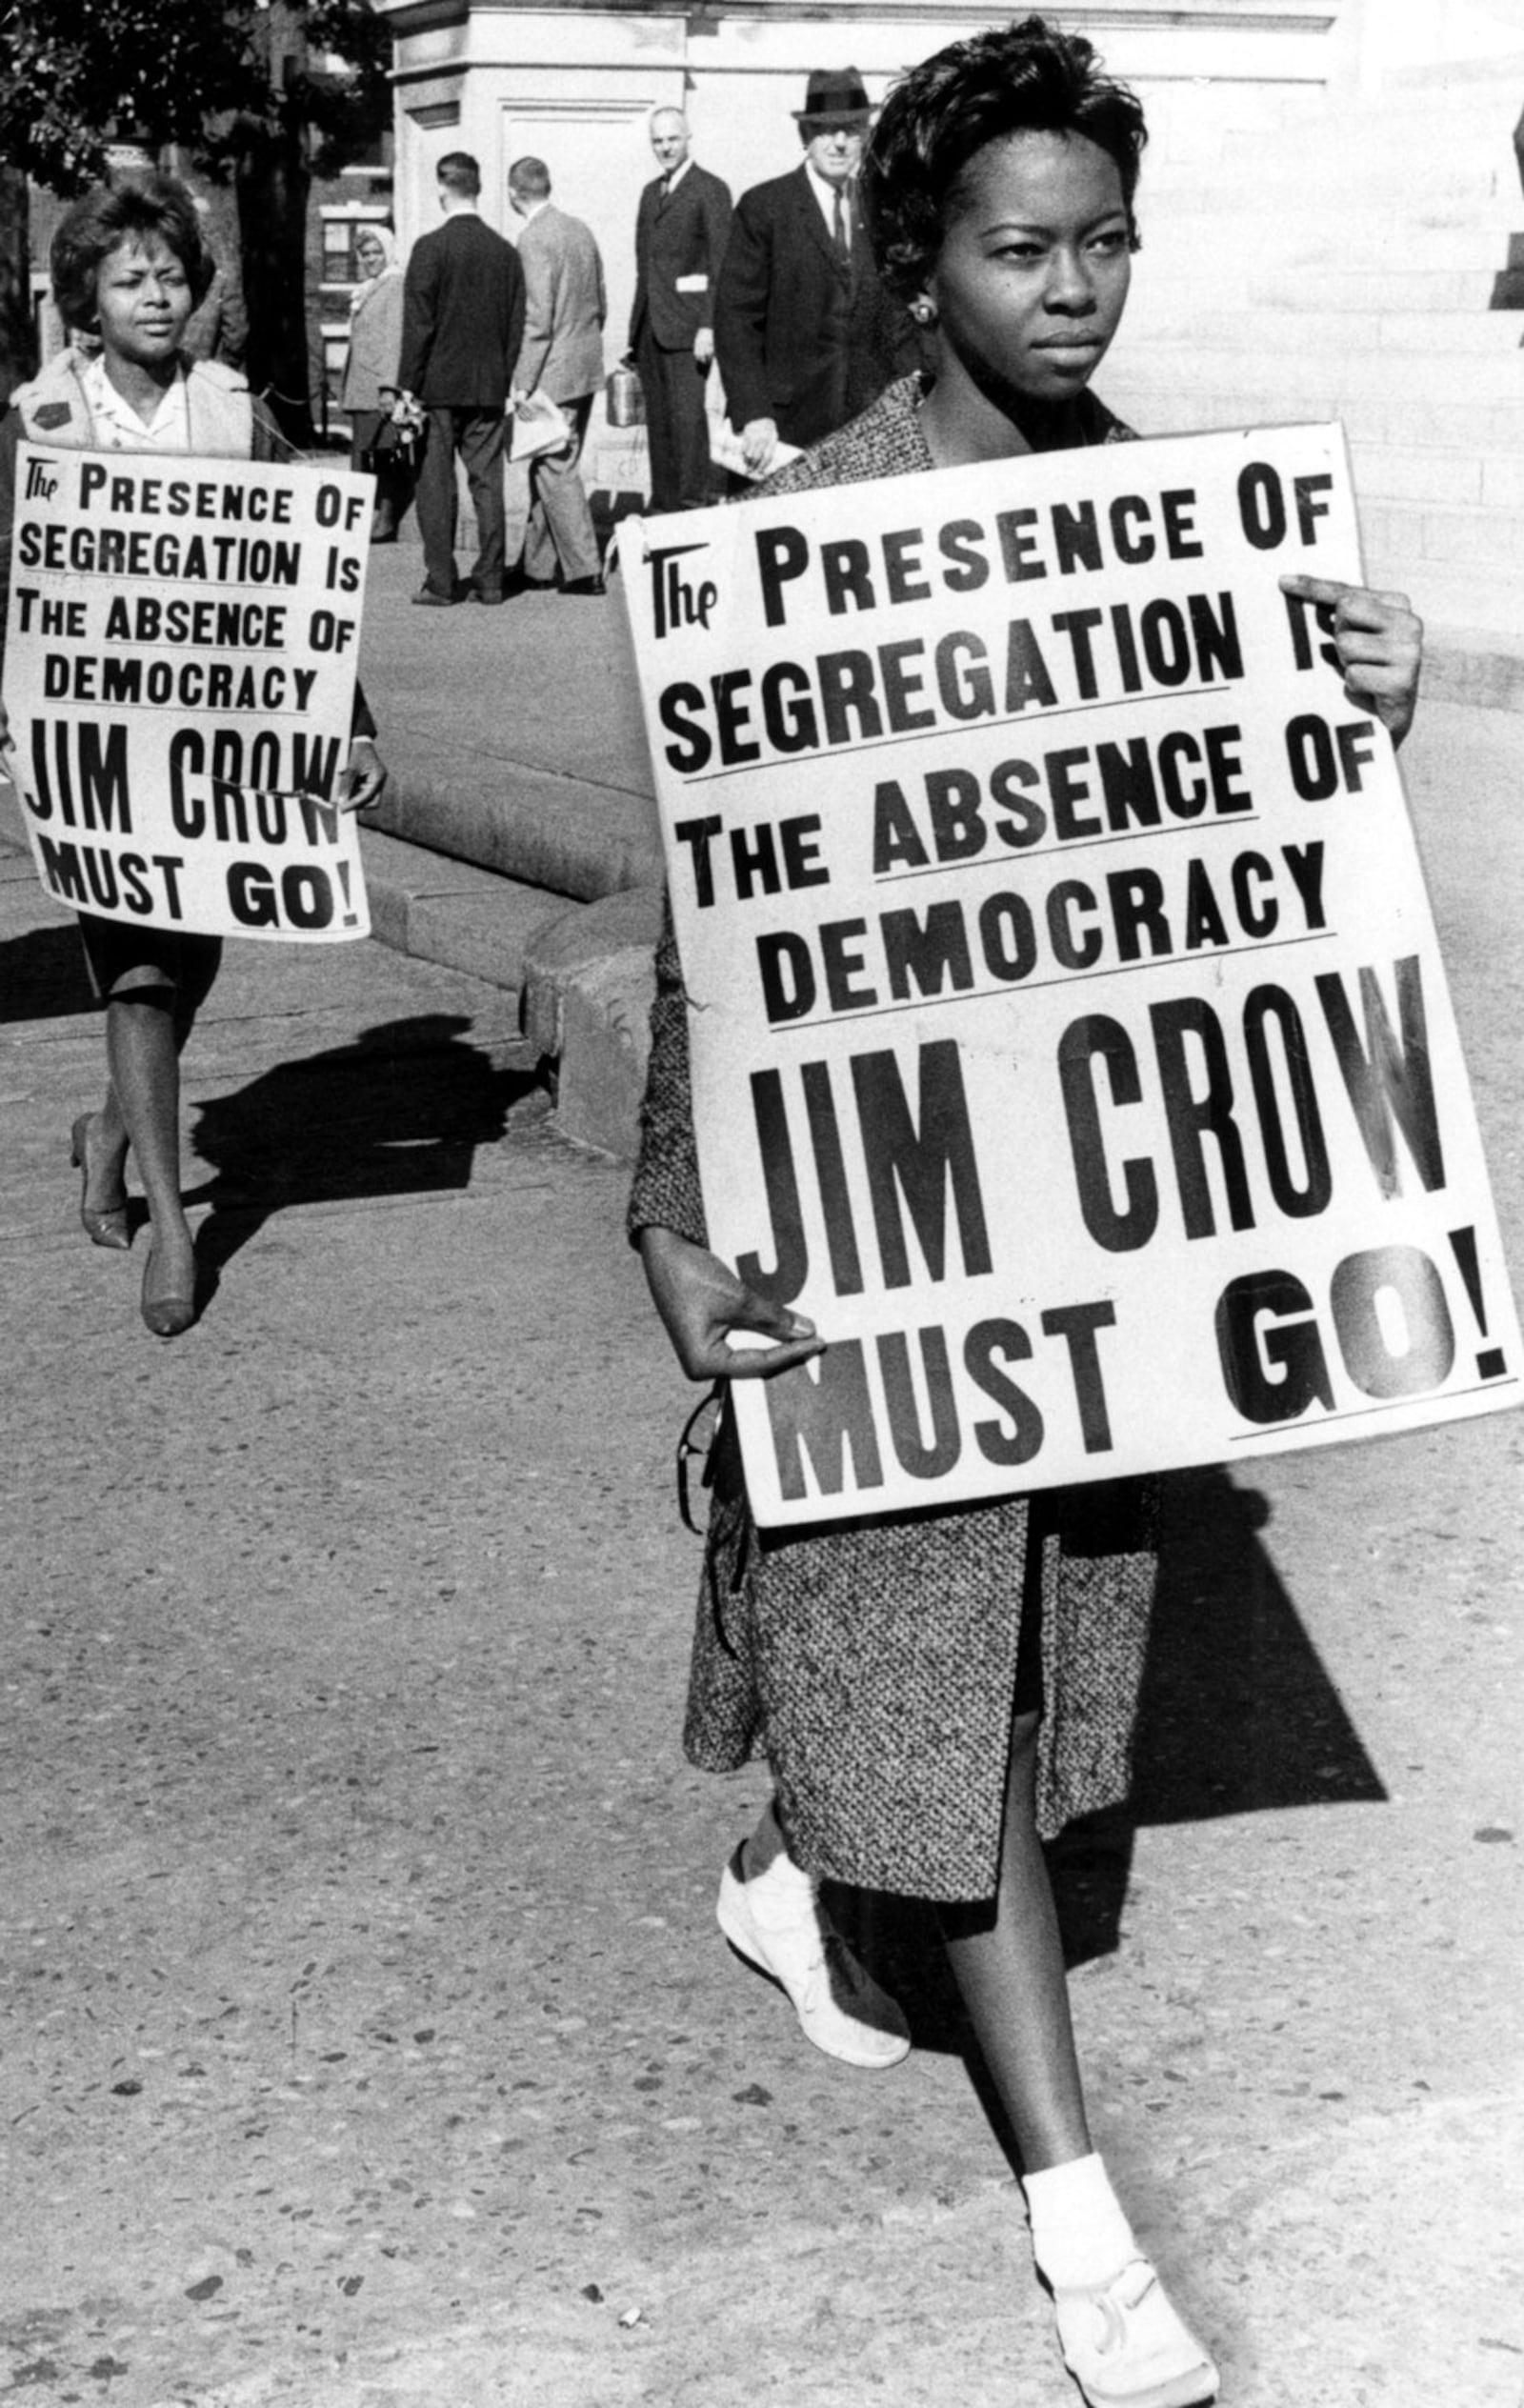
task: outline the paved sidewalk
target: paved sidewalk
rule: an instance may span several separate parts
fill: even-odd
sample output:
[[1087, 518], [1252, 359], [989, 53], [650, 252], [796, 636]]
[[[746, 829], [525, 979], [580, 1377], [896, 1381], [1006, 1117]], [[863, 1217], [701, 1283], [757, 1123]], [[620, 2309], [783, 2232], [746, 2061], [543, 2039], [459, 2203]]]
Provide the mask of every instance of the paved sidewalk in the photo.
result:
[[[619, 1232], [626, 1174], [555, 1141], [506, 991], [385, 949], [235, 946], [187, 1062], [188, 1185], [218, 1290], [194, 1332], [163, 1347], [136, 1320], [139, 1258], [91, 1251], [77, 1229], [67, 1125], [100, 1089], [100, 1024], [84, 1003], [72, 933], [17, 854], [0, 853], [0, 1189], [7, 1504], [0, 1525], [7, 1953], [0, 2388], [29, 2408], [1059, 2408], [1072, 2399], [1029, 2269], [1021, 2212], [923, 1923], [883, 1913], [868, 1936], [909, 2003], [918, 2046], [892, 2075], [858, 2076], [808, 2051], [777, 1996], [728, 1956], [711, 1920], [717, 1870], [762, 1800], [760, 1772], [718, 1783], [686, 1769], [676, 1745], [696, 1553], [672, 1512], [670, 1450], [689, 1400]], [[1176, 1484], [1140, 1748], [1136, 1814], [1069, 1846], [1061, 1877], [1095, 2127], [1137, 2222], [1223, 2361], [1225, 2408], [1521, 2408], [1524, 2393], [1519, 1772], [1524, 1423], [1509, 1417]], [[1524, 1147], [1517, 1134], [1519, 738], [1438, 712], [1417, 758], [1430, 862], [1513, 1258], [1524, 1262]]]

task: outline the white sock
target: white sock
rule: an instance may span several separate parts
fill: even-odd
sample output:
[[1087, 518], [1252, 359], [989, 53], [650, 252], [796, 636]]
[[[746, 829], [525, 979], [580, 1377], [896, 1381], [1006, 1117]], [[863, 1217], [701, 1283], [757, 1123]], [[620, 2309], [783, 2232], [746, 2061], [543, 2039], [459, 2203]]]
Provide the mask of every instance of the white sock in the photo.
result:
[[1106, 2285], [1138, 2251], [1129, 2221], [1115, 2196], [1099, 2155], [1093, 2155], [1026, 2177], [1023, 2184], [1029, 2207], [1034, 2259], [1053, 2289], [1093, 2288]]

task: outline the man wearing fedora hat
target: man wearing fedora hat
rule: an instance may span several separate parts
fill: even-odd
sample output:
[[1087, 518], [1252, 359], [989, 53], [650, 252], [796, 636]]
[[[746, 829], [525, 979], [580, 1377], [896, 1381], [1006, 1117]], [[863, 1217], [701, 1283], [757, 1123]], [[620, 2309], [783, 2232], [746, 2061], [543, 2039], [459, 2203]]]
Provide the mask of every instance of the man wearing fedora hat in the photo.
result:
[[749, 191], [737, 205], [715, 299], [714, 341], [731, 420], [740, 434], [748, 470], [764, 473], [779, 440], [798, 448], [818, 441], [857, 415], [896, 377], [916, 364], [915, 330], [905, 312], [880, 287], [855, 197], [854, 181], [872, 110], [858, 71], [852, 68], [812, 72], [803, 109], [795, 112], [805, 154], [798, 169]]

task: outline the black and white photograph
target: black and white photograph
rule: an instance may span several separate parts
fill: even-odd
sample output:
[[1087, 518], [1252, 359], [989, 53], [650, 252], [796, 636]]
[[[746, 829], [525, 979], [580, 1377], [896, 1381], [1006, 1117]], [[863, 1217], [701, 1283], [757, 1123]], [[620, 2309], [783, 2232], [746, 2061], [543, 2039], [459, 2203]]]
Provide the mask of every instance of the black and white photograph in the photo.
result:
[[2, 0], [0, 106], [0, 1259], [4, 1263], [0, 2394], [50, 2408], [1524, 2408], [1524, 1388], [1519, 900], [1524, 896], [1524, 0], [1078, 0], [1041, 10], [833, 0]]

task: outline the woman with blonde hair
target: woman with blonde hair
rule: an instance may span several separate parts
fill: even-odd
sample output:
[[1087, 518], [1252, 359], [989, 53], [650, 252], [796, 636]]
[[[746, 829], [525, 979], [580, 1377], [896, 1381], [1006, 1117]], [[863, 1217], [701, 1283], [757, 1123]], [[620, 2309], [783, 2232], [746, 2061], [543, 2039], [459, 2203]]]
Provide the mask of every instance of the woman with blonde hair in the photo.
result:
[[371, 543], [393, 543], [412, 498], [417, 468], [410, 431], [392, 424], [392, 408], [398, 397], [397, 371], [401, 353], [404, 271], [395, 234], [384, 223], [366, 221], [354, 234], [354, 256], [361, 279], [351, 298], [351, 335], [338, 403], [351, 422], [351, 467], [375, 473], [377, 488]]

